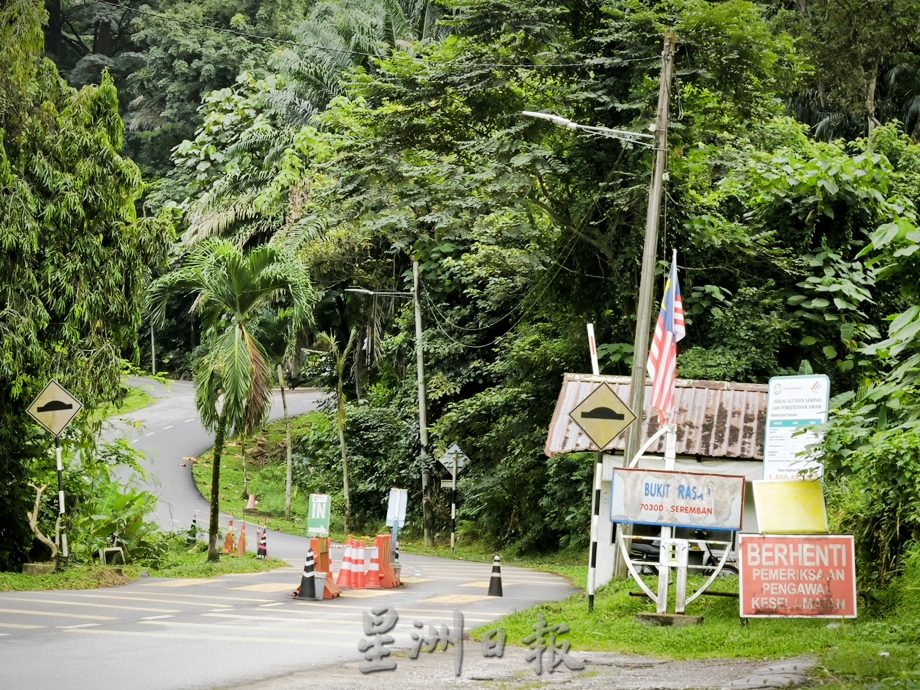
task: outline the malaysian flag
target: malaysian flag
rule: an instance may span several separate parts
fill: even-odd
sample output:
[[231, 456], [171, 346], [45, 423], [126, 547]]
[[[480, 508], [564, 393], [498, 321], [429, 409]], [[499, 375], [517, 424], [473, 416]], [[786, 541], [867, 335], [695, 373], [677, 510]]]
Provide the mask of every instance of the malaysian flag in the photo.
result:
[[677, 273], [676, 250], [673, 255], [671, 270], [665, 285], [664, 295], [648, 357], [647, 367], [648, 373], [652, 380], [652, 391], [650, 406], [657, 411], [659, 426], [667, 423], [673, 407], [675, 390], [677, 342], [685, 336], [685, 320]]

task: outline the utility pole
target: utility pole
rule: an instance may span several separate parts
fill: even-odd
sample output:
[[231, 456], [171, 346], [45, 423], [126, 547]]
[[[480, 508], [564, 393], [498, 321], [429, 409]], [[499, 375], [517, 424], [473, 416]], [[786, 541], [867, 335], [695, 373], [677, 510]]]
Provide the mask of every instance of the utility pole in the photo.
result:
[[156, 369], [155, 346], [155, 341], [154, 328], [152, 324], [150, 326], [151, 356], [151, 373], [154, 377], [157, 373]]
[[288, 410], [286, 400], [283, 371], [281, 364], [277, 364], [277, 374], [281, 394], [286, 434], [286, 473], [285, 496], [285, 519], [291, 519], [292, 492], [292, 448], [290, 422], [288, 415]]
[[[624, 461], [628, 464], [640, 447], [644, 425], [644, 400], [649, 340], [649, 335], [658, 229], [663, 188], [663, 178], [667, 162], [667, 133], [669, 113], [669, 102], [676, 38], [674, 32], [666, 32], [664, 39], [655, 133], [655, 155], [648, 200], [636, 324], [634, 336], [634, 356], [631, 374], [630, 406], [637, 420], [630, 426], [625, 446]], [[614, 574], [616, 578], [626, 577], [626, 566], [617, 549]], [[625, 529], [620, 525], [621, 535], [631, 534], [631, 529]]]
[[433, 546], [432, 508], [429, 494], [430, 475], [428, 465], [428, 440], [426, 398], [423, 351], [423, 339], [421, 313], [419, 264], [417, 260], [413, 260], [413, 292], [416, 338], [417, 376], [421, 454], [422, 474], [421, 478], [422, 483], [423, 527], [425, 546]]

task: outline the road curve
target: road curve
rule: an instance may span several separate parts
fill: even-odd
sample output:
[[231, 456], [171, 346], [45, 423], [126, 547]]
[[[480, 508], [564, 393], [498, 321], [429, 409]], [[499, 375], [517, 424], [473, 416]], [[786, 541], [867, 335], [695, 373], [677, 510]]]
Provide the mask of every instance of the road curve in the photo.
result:
[[[191, 465], [185, 458], [198, 456], [213, 445], [213, 437], [202, 425], [195, 404], [193, 383], [177, 381], [164, 385], [150, 379], [134, 378], [129, 382], [146, 390], [157, 399], [153, 404], [135, 412], [118, 417], [106, 425], [102, 436], [107, 439], [124, 438], [146, 455], [142, 465], [148, 476], [146, 487], [158, 497], [154, 520], [166, 531], [186, 531], [196, 513], [199, 527], [207, 530], [209, 503], [199, 493], [192, 477]], [[272, 556], [289, 560], [304, 560], [307, 538], [269, 531], [268, 536]], [[295, 416], [316, 409], [327, 393], [317, 389], [299, 389], [286, 393], [289, 414]], [[279, 392], [274, 391], [270, 419], [280, 419], [283, 411]], [[254, 533], [246, 543], [250, 551], [256, 551]], [[221, 513], [220, 524], [225, 527], [230, 517]], [[293, 508], [306, 511], [306, 505]]]

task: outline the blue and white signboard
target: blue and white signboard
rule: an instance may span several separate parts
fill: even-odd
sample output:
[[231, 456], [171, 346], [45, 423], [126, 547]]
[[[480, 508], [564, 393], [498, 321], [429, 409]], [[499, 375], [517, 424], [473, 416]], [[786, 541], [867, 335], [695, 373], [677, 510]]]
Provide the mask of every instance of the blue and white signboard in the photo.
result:
[[741, 526], [743, 509], [745, 480], [743, 476], [620, 468], [613, 468], [611, 518], [612, 522], [720, 530], [738, 530]]
[[764, 480], [789, 480], [803, 478], [820, 478], [824, 472], [816, 453], [808, 447], [821, 442], [824, 434], [813, 427], [827, 423], [830, 385], [829, 378], [825, 375], [771, 377], [769, 382], [764, 457]]

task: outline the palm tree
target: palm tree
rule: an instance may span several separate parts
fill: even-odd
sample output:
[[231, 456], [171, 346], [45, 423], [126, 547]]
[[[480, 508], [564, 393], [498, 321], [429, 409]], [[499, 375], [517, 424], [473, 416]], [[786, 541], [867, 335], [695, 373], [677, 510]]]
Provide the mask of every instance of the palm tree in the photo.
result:
[[352, 329], [347, 343], [344, 349], [340, 349], [338, 341], [330, 334], [323, 333], [317, 337], [315, 345], [320, 348], [329, 352], [334, 359], [337, 378], [337, 396], [336, 417], [343, 477], [344, 515], [344, 530], [348, 534], [351, 518], [350, 490], [349, 485], [347, 447], [345, 437], [346, 409], [344, 391], [345, 368], [357, 339], [357, 329]]
[[289, 323], [288, 346], [292, 349], [302, 328], [312, 323], [312, 310], [319, 298], [303, 265], [287, 256], [272, 245], [264, 245], [244, 253], [228, 240], [210, 239], [196, 245], [175, 270], [154, 282], [148, 295], [148, 304], [155, 322], [163, 323], [168, 299], [176, 293], [195, 295], [193, 309], [200, 314], [203, 328], [208, 328], [205, 353], [194, 365], [196, 403], [204, 426], [215, 434], [210, 504], [208, 561], [220, 560], [217, 545], [218, 530], [220, 461], [227, 433], [249, 433], [263, 422], [270, 408], [271, 385], [267, 357], [254, 328], [256, 319], [283, 302]]

